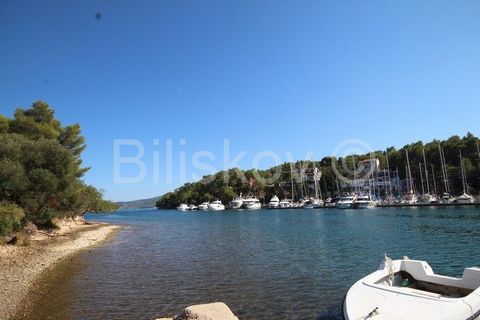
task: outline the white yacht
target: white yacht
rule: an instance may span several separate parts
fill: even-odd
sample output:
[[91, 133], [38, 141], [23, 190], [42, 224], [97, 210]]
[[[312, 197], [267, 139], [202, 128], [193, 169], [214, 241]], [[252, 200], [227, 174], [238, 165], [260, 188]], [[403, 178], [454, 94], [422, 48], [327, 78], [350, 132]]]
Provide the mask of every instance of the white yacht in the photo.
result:
[[190, 211], [194, 211], [198, 209], [198, 207], [192, 204], [193, 205], [189, 205], [189, 209]]
[[470, 204], [474, 203], [474, 197], [470, 195], [465, 193], [460, 196], [456, 198], [456, 203], [461, 204]]
[[311, 199], [307, 199], [303, 204], [303, 207], [306, 209], [310, 209], [323, 208], [324, 206], [324, 202], [322, 199], [312, 198]]
[[221, 211], [225, 210], [225, 207], [220, 200], [215, 200], [217, 201], [214, 201], [208, 205], [208, 209], [214, 211]]
[[288, 199], [282, 199], [279, 203], [278, 207], [281, 208], [292, 208], [293, 204], [292, 206], [292, 201]]
[[444, 192], [440, 197], [440, 202], [446, 204], [451, 203], [455, 201], [455, 198], [452, 198], [450, 194], [446, 192]]
[[336, 207], [336, 203], [338, 199], [336, 198], [333, 199], [329, 197], [325, 200], [324, 205], [324, 207], [328, 208], [332, 208]]
[[367, 319], [404, 320], [418, 319], [429, 320], [447, 319], [452, 320], [470, 320], [477, 319], [480, 315], [480, 268], [474, 267], [464, 269], [462, 279], [435, 274], [426, 261], [410, 260], [406, 257], [393, 261], [386, 256], [378, 270], [359, 280], [349, 289], [344, 301], [343, 310], [345, 320]]
[[182, 204], [184, 203], [180, 204], [177, 208], [177, 210], [182, 211], [187, 211], [189, 210], [189, 206], [186, 204]]
[[268, 205], [269, 208], [277, 208], [279, 205], [280, 200], [279, 199], [275, 194], [271, 199]]
[[336, 203], [336, 208], [341, 209], [349, 209], [354, 208], [354, 205], [356, 198], [354, 195], [345, 195], [341, 197], [340, 197], [338, 201]]
[[249, 197], [243, 201], [243, 205], [245, 209], [252, 210], [256, 210], [261, 209], [261, 204], [259, 200], [260, 199]]
[[418, 197], [416, 203], [419, 204], [428, 204], [432, 203], [433, 198], [432, 195], [428, 194], [423, 194]]
[[242, 194], [240, 194], [240, 196], [233, 199], [230, 203], [230, 208], [233, 209], [240, 209], [242, 206], [244, 201], [244, 197], [243, 199]]
[[204, 202], [198, 206], [198, 210], [200, 210], [205, 211], [209, 209], [209, 202]]
[[372, 208], [376, 207], [376, 203], [372, 198], [370, 193], [366, 194], [362, 194], [358, 195], [355, 201], [354, 206], [356, 208], [362, 209], [363, 208]]

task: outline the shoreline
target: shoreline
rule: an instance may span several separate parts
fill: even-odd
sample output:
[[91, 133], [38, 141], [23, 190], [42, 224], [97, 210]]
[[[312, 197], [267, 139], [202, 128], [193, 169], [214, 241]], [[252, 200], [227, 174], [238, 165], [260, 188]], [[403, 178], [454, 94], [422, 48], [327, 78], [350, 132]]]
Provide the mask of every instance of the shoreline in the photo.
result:
[[100, 223], [86, 223], [73, 221], [62, 222], [59, 228], [53, 234], [37, 233], [31, 237], [31, 245], [23, 247], [8, 245], [0, 245], [0, 302], [0, 319], [13, 319], [19, 315], [18, 313], [25, 308], [24, 304], [36, 282], [48, 271], [53, 270], [57, 263], [71, 256], [105, 241], [121, 228], [118, 226]]

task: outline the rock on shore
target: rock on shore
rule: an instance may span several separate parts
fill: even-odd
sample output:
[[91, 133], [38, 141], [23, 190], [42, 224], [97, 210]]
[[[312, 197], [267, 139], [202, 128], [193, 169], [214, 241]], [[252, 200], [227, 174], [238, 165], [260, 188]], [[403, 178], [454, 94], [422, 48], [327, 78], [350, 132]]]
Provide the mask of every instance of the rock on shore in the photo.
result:
[[204, 304], [187, 307], [181, 315], [174, 318], [160, 318], [155, 320], [239, 320], [232, 312], [226, 304], [222, 302], [213, 302], [215, 303]]

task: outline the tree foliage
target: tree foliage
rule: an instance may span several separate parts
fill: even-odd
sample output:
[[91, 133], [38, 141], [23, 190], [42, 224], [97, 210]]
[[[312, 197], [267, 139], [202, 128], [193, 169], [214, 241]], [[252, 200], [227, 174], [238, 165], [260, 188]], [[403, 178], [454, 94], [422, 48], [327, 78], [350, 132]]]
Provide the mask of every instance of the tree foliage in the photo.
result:
[[22, 219], [24, 218], [24, 213], [22, 209], [16, 205], [11, 203], [5, 202], [0, 202], [0, 236], [6, 236], [9, 232], [14, 231], [20, 228]]
[[52, 226], [52, 219], [56, 217], [64, 217], [81, 215], [87, 211], [109, 211], [115, 209], [113, 203], [103, 200], [102, 192], [84, 183], [81, 178], [88, 169], [81, 166], [81, 153], [86, 148], [85, 140], [78, 124], [63, 126], [55, 117], [55, 113], [45, 102], [37, 101], [28, 109], [17, 109], [14, 114], [14, 118], [10, 119], [4, 116], [0, 116], [0, 200], [19, 207], [25, 212], [25, 219], [44, 227]]

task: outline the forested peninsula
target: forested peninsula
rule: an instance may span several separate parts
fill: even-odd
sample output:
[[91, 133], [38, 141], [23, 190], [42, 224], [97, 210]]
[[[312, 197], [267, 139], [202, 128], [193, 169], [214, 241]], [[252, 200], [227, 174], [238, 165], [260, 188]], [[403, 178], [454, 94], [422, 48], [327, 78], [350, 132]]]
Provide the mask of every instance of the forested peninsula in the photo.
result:
[[[441, 174], [446, 171], [446, 176], [449, 182], [448, 190], [453, 194], [461, 194], [463, 190], [462, 185], [460, 159], [460, 151], [464, 161], [469, 194], [479, 195], [480, 187], [480, 161], [479, 138], [468, 132], [464, 137], [454, 135], [445, 140], [436, 140], [426, 143], [419, 141], [406, 145], [399, 149], [392, 147], [363, 154], [353, 155], [343, 158], [337, 158], [330, 156], [325, 157], [319, 161], [298, 161], [294, 163], [287, 163], [264, 170], [241, 170], [237, 168], [219, 172], [213, 175], [204, 176], [199, 182], [187, 183], [173, 191], [165, 194], [157, 201], [156, 206], [160, 208], [175, 208], [181, 203], [199, 204], [217, 199], [227, 203], [240, 194], [246, 195], [253, 194], [265, 204], [274, 195], [284, 198], [301, 198], [302, 189], [298, 186], [305, 172], [314, 168], [320, 169], [321, 173], [320, 185], [323, 197], [332, 197], [343, 191], [337, 186], [343, 182], [338, 178], [338, 174], [353, 179], [351, 175], [353, 168], [358, 168], [362, 160], [377, 158], [382, 169], [387, 167], [398, 176], [402, 182], [407, 178], [407, 151], [415, 188], [420, 191], [421, 175], [424, 164], [424, 151], [432, 186], [435, 185], [438, 193], [445, 192], [442, 188], [445, 177]], [[444, 171], [441, 165], [441, 151], [444, 156]], [[281, 172], [277, 178], [270, 182], [277, 172]], [[292, 181], [296, 187], [291, 189]], [[336, 175], [334, 168], [338, 171]]]
[[21, 233], [25, 226], [34, 224], [36, 228], [55, 228], [55, 222], [59, 219], [81, 216], [86, 212], [93, 211], [97, 212], [114, 210], [118, 207], [113, 203], [103, 199], [102, 191], [84, 182], [82, 178], [89, 168], [83, 167], [81, 156], [87, 145], [79, 124], [63, 125], [55, 116], [55, 112], [46, 102], [36, 101], [29, 109], [17, 108], [12, 118], [0, 114], [0, 240], [6, 241], [16, 233]]

